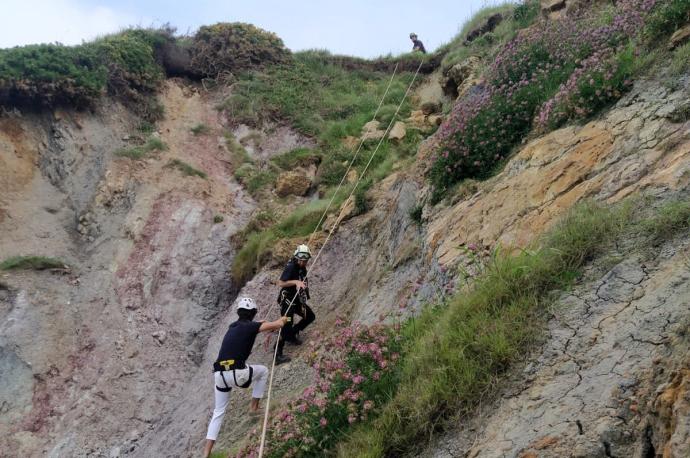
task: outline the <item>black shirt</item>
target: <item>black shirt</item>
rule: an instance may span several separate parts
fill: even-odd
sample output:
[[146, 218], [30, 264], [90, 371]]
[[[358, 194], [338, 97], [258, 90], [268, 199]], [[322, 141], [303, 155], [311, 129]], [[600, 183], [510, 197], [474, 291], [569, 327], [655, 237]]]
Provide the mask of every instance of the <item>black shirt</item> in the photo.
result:
[[422, 53], [426, 53], [426, 51], [423, 44], [420, 40], [416, 39], [414, 39], [413, 42], [413, 51], [421, 51]]
[[[286, 265], [280, 279], [282, 281], [287, 281], [296, 280], [305, 281], [307, 274], [307, 269], [299, 266], [296, 259], [292, 258]], [[281, 288], [281, 295], [284, 293], [288, 301], [292, 301], [297, 291], [297, 286], [290, 286], [288, 287]], [[305, 292], [307, 300], [309, 297], [308, 287]], [[303, 298], [297, 298], [301, 300]]]
[[230, 325], [224, 337], [216, 363], [221, 363], [225, 361], [233, 360], [235, 363], [227, 363], [230, 365], [237, 363], [243, 364], [248, 358], [251, 352], [260, 327], [261, 323], [245, 319], [240, 319]]

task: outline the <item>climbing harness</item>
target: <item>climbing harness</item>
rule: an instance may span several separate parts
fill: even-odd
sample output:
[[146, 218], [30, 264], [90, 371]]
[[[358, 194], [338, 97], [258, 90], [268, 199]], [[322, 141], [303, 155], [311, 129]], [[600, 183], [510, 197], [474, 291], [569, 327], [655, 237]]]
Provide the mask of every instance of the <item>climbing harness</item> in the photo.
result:
[[[363, 178], [376, 155], [380, 147], [390, 131], [396, 118], [414, 83], [425, 60], [421, 59], [418, 67], [405, 93], [389, 123], [365, 167], [358, 178], [348, 198], [352, 197]], [[272, 386], [278, 349], [278, 345], [276, 345], [274, 351], [273, 359], [271, 367], [268, 387], [268, 391], [262, 428], [258, 458], [262, 458], [265, 446], [265, 442], [272, 390]], [[329, 232], [324, 242], [318, 251], [313, 261], [311, 270], [313, 270], [324, 248], [327, 244], [344, 214], [345, 207], [343, 205], [333, 227]], [[302, 288], [298, 288], [287, 309], [285, 315], [288, 314], [301, 289]], [[353, 158], [338, 187], [339, 189], [350, 170], [354, 162], [355, 158]], [[320, 220], [310, 238], [310, 242], [321, 222]], [[376, 111], [376, 114], [384, 101], [385, 93]], [[282, 328], [278, 330], [278, 339], [280, 339]], [[335, 197], [335, 193], [329, 204], [329, 209]], [[363, 139], [357, 151], [358, 154], [363, 143]], [[386, 92], [386, 94], [392, 82], [392, 77]], [[326, 213], [321, 217], [324, 218]], [[397, 63], [395, 69], [397, 70]]]

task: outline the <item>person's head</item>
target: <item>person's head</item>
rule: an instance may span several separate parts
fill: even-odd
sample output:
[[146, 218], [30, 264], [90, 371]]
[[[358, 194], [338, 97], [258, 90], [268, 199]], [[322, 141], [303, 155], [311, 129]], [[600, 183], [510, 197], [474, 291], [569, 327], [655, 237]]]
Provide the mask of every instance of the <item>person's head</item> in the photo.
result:
[[417, 39], [417, 35], [413, 32], [412, 34], [411, 32], [409, 36], [412, 41], [415, 41]]
[[308, 262], [311, 257], [311, 253], [307, 245], [302, 244], [298, 246], [294, 254], [294, 258], [295, 258], [299, 266], [304, 267], [306, 266]]
[[238, 315], [240, 319], [244, 319], [253, 320], [258, 310], [255, 302], [252, 298], [246, 297], [242, 297], [237, 303], [236, 307]]

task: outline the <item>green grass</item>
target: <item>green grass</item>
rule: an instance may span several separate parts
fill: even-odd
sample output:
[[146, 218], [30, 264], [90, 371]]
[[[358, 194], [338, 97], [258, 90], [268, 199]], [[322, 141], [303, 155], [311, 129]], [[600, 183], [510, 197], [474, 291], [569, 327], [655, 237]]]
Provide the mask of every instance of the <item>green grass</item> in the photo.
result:
[[144, 95], [153, 93], [165, 76], [155, 57], [155, 48], [173, 39], [169, 29], [128, 29], [115, 34], [105, 36], [79, 46], [65, 46], [58, 44], [44, 44], [0, 49], [0, 102], [11, 104], [36, 103], [49, 106], [64, 103], [81, 105], [91, 103], [107, 92], [134, 102], [141, 102]]
[[[463, 24], [458, 34], [444, 47], [446, 53], [442, 61], [442, 67], [445, 69], [463, 61], [471, 56], [477, 56], [483, 58], [487, 58], [502, 44], [512, 39], [519, 30], [527, 27], [535, 21], [539, 13], [539, 1], [530, 1], [519, 6], [512, 2], [505, 2], [501, 4], [480, 9], [473, 17]], [[488, 18], [497, 13], [502, 14], [504, 19], [494, 30], [480, 37], [465, 45], [465, 40], [469, 32], [485, 23]]]
[[[307, 236], [311, 234], [333, 195], [333, 190], [322, 198], [299, 206], [286, 217], [276, 223], [273, 217], [265, 212], [261, 213], [251, 221], [248, 227], [234, 240], [241, 247], [233, 261], [231, 270], [233, 279], [241, 284], [251, 278], [270, 258], [274, 244], [279, 240]], [[352, 189], [351, 185], [343, 188], [334, 201], [332, 207], [334, 211], [339, 211], [340, 206]]]
[[43, 270], [56, 268], [61, 269], [66, 268], [67, 264], [58, 259], [40, 256], [15, 256], [7, 259], [0, 263], [0, 270]]
[[203, 179], [207, 179], [208, 175], [204, 172], [197, 169], [185, 162], [178, 159], [173, 159], [168, 162], [169, 163], [165, 166], [169, 168], [174, 168], [178, 170], [187, 176], [195, 176], [199, 177]]
[[411, 323], [405, 357], [401, 362], [399, 385], [391, 388], [392, 398], [382, 409], [378, 418], [356, 430], [338, 449], [340, 456], [378, 457], [383, 456], [398, 456], [414, 451], [417, 446], [442, 426], [449, 416], [469, 414], [481, 399], [495, 390], [497, 378], [515, 362], [523, 358], [525, 350], [538, 339], [544, 318], [544, 311], [552, 301], [551, 291], [568, 287], [586, 262], [604, 251], [612, 239], [621, 233], [630, 214], [629, 205], [606, 209], [590, 203], [579, 205], [533, 247], [514, 255], [497, 250], [471, 290], [450, 299], [446, 305], [429, 307]]
[[297, 148], [290, 151], [272, 158], [272, 162], [282, 169], [286, 170], [290, 170], [300, 166], [308, 166], [312, 164], [319, 164], [323, 157], [315, 150], [307, 148]]
[[674, 50], [669, 72], [671, 77], [676, 79], [690, 72], [690, 42], [683, 45]]
[[690, 21], [690, 0], [664, 0], [658, 2], [653, 11], [645, 26], [644, 35], [647, 40], [651, 42], [656, 42], [670, 35], [676, 30]]
[[658, 244], [671, 238], [680, 231], [687, 230], [690, 226], [690, 201], [675, 201], [663, 205], [658, 211], [655, 216], [642, 221], [642, 226], [645, 232], [650, 236], [653, 243]]
[[251, 158], [246, 150], [237, 140], [231, 133], [225, 133], [226, 146], [231, 156], [231, 161], [230, 161], [235, 168], [240, 168], [244, 163], [248, 164], [252, 163]]
[[199, 123], [191, 128], [190, 130], [192, 134], [196, 136], [209, 134], [211, 130], [209, 126], [203, 123]]
[[168, 149], [167, 145], [163, 141], [156, 137], [150, 137], [143, 145], [120, 149], [114, 153], [118, 156], [136, 160], [142, 159], [150, 153], [164, 151]]
[[267, 189], [274, 184], [278, 174], [275, 170], [271, 169], [267, 170], [261, 170], [252, 164], [246, 163], [236, 170], [234, 176], [244, 186], [253, 197], [258, 197], [262, 191]]

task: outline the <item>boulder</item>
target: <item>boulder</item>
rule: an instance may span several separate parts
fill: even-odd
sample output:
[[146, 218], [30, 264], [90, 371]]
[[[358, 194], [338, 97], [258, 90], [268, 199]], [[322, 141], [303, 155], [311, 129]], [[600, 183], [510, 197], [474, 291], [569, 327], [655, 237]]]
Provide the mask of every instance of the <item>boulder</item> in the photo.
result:
[[428, 115], [441, 112], [441, 103], [435, 102], [426, 102], [421, 105], [421, 109], [424, 114]]
[[406, 120], [408, 124], [415, 128], [420, 129], [424, 129], [426, 126], [426, 116], [422, 110], [415, 110], [410, 113], [410, 117]]
[[352, 169], [348, 172], [346, 179], [348, 183], [352, 183], [356, 182], [359, 176], [359, 175], [357, 171], [358, 170]]
[[541, 10], [543, 15], [547, 16], [551, 13], [564, 9], [566, 6], [566, 0], [541, 0]]
[[690, 39], [690, 23], [675, 32], [671, 37], [669, 41], [669, 49], [672, 50], [682, 45]]
[[346, 148], [350, 150], [354, 150], [358, 146], [360, 139], [356, 137], [352, 136], [348, 136], [343, 139], [343, 144]]
[[488, 17], [486, 21], [482, 25], [477, 28], [470, 31], [466, 37], [465, 43], [468, 43], [473, 41], [485, 34], [491, 32], [495, 29], [497, 25], [501, 23], [504, 17], [499, 13], [495, 13], [495, 14]]
[[477, 76], [480, 59], [476, 56], [470, 56], [462, 62], [454, 65], [445, 72], [447, 78], [444, 89], [447, 94], [457, 97], [466, 93], [468, 89], [476, 84], [478, 80]]
[[372, 140], [377, 140], [381, 139], [385, 135], [385, 131], [380, 128], [380, 123], [374, 120], [365, 124], [362, 129], [362, 134], [361, 139], [365, 141]]
[[338, 212], [330, 215], [327, 217], [322, 226], [323, 230], [327, 232], [331, 232], [335, 230], [340, 223], [345, 220], [352, 218], [356, 214], [355, 203], [353, 197], [351, 196], [344, 202]]
[[310, 188], [312, 183], [308, 177], [301, 173], [294, 171], [283, 172], [278, 178], [276, 185], [276, 194], [281, 197], [284, 197], [289, 195], [304, 196]]
[[397, 121], [392, 128], [388, 134], [388, 139], [393, 140], [400, 141], [405, 137], [406, 133], [406, 127], [405, 123], [401, 121]]
[[440, 115], [429, 115], [427, 119], [427, 123], [432, 126], [440, 126], [444, 118]]

